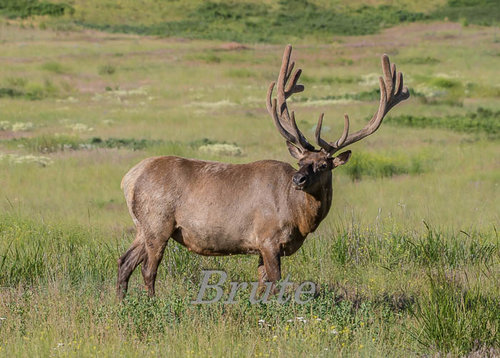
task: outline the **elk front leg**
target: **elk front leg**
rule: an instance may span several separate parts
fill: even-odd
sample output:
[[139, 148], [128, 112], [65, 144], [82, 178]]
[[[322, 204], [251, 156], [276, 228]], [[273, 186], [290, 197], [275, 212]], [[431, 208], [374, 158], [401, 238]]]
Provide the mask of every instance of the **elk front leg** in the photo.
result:
[[262, 289], [265, 287], [265, 282], [267, 282], [267, 274], [265, 268], [263, 259], [262, 255], [259, 255], [258, 272], [259, 284], [259, 288]]
[[[276, 282], [281, 279], [281, 268], [280, 255], [279, 250], [266, 249], [262, 249], [259, 261], [259, 283], [261, 284], [266, 281], [272, 283], [271, 293], [275, 293], [276, 289]], [[264, 266], [262, 270], [262, 266], [260, 266], [261, 258]], [[263, 270], [265, 273], [260, 274]], [[263, 281], [261, 281], [261, 276], [262, 278]]]
[[163, 257], [166, 246], [168, 241], [168, 237], [164, 239], [151, 236], [146, 239], [145, 247], [146, 251], [145, 259], [142, 264], [142, 268], [141, 270], [148, 294], [152, 298], [155, 294], [155, 284], [157, 273], [157, 271]]

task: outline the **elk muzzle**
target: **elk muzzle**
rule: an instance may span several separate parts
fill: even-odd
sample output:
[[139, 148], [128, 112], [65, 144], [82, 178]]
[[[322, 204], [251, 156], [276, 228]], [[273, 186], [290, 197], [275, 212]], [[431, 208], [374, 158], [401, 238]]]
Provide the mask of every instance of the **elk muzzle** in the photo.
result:
[[307, 184], [308, 180], [308, 176], [306, 174], [299, 172], [298, 172], [293, 176], [292, 180], [295, 189], [299, 190], [304, 189], [304, 188]]

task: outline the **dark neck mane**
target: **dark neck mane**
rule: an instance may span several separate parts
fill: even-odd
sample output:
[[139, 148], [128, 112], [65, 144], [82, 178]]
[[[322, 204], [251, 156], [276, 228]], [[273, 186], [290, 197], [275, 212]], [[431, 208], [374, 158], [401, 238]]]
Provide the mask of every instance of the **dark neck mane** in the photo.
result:
[[296, 199], [296, 220], [301, 235], [305, 236], [316, 229], [320, 223], [327, 215], [331, 206], [332, 198], [332, 173], [330, 171], [324, 173], [319, 182], [314, 187], [307, 191], [296, 190], [290, 185], [290, 190], [295, 191], [291, 193]]

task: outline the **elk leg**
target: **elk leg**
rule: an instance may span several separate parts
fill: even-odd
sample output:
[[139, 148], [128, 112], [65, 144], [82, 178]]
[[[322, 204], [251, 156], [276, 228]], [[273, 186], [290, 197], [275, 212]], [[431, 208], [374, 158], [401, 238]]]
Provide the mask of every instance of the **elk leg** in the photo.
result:
[[263, 292], [264, 292], [265, 288], [266, 288], [265, 284], [268, 280], [266, 271], [262, 255], [259, 255], [258, 272], [259, 287], [258, 290], [259, 294]]
[[275, 293], [276, 289], [276, 282], [281, 279], [281, 267], [280, 256], [279, 251], [269, 250], [261, 250], [261, 256], [263, 260], [265, 271], [265, 276], [267, 276], [267, 281], [272, 282], [272, 287], [271, 292]]
[[131, 275], [134, 270], [144, 259], [146, 254], [142, 235], [141, 230], [137, 230], [136, 238], [133, 242], [129, 249], [118, 259], [118, 267], [117, 290], [117, 296], [119, 300], [122, 300], [127, 292], [129, 279]]
[[145, 246], [146, 252], [145, 259], [143, 262], [141, 270], [143, 277], [149, 296], [152, 297], [155, 295], [155, 284], [157, 273], [158, 267], [162, 260], [167, 243], [170, 235], [165, 239], [158, 239], [155, 237], [147, 237]]
[[265, 282], [267, 282], [267, 275], [263, 259], [262, 255], [259, 255], [258, 272], [259, 283], [259, 287], [264, 287]]

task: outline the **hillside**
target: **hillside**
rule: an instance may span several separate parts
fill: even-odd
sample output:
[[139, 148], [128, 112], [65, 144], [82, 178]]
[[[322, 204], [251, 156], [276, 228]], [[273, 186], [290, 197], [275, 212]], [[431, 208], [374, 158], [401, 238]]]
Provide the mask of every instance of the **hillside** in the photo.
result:
[[494, 0], [460, 0], [411, 2], [406, 0], [391, 1], [385, 0], [375, 0], [368, 2], [342, 0], [333, 2], [322, 0], [281, 0], [277, 2], [262, 0], [236, 1], [204, 1], [198, 0], [161, 2], [156, 0], [144, 0], [140, 1], [128, 0], [117, 1], [77, 0], [63, 2], [42, 0], [0, 0], [0, 14], [10, 18], [30, 18], [30, 23], [59, 30], [70, 30], [89, 28], [112, 32], [132, 33], [151, 35], [247, 42], [275, 42], [309, 40], [332, 41], [334, 35], [363, 35], [376, 33], [383, 29], [407, 22], [438, 20], [461, 22], [462, 24], [497, 25], [500, 18], [500, 9]]

